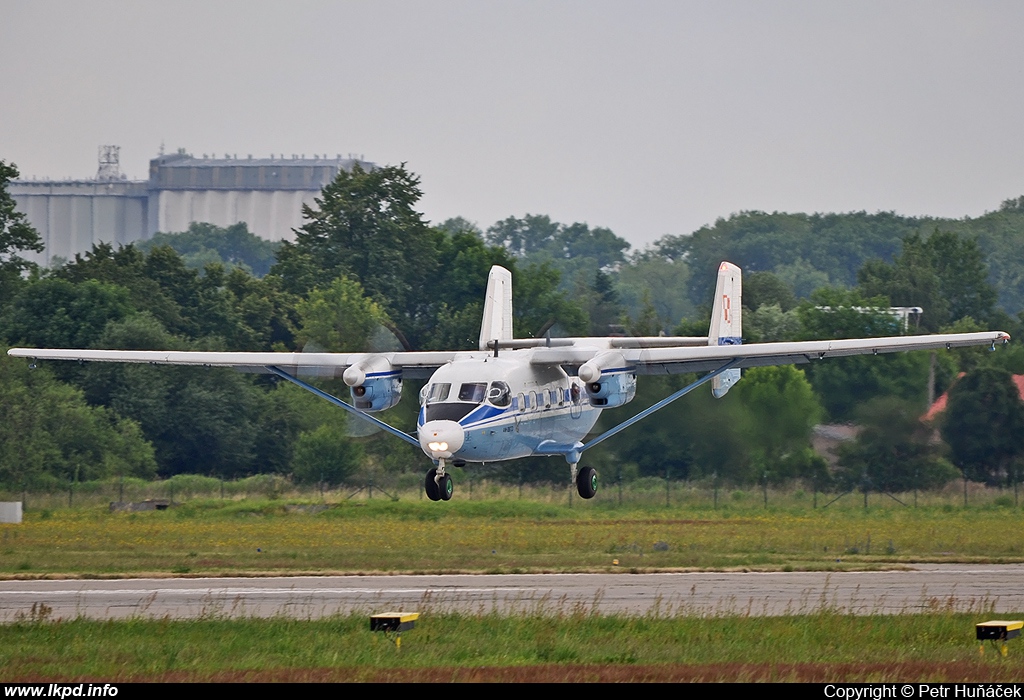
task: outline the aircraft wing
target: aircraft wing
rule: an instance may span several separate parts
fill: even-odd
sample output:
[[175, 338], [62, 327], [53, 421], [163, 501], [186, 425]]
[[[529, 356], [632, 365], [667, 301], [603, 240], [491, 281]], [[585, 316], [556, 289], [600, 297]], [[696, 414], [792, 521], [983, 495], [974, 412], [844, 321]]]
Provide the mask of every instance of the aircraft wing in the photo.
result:
[[[628, 366], [635, 367], [638, 374], [675, 374], [716, 370], [731, 361], [738, 361], [733, 367], [742, 368], [772, 365], [805, 363], [826, 358], [868, 354], [1002, 344], [1009, 341], [1009, 334], [999, 331], [987, 332], [834, 340], [663, 348], [622, 348], [617, 351]], [[535, 348], [533, 352], [530, 364], [580, 366], [607, 351], [601, 348], [569, 347]]]
[[268, 373], [267, 366], [274, 366], [295, 376], [340, 377], [345, 369], [363, 360], [383, 358], [407, 377], [426, 377], [439, 367], [454, 359], [456, 352], [400, 352], [371, 354], [365, 353], [298, 353], [146, 351], [53, 349], [11, 348], [7, 355], [33, 359], [173, 365], [184, 365], [233, 368], [245, 372]]

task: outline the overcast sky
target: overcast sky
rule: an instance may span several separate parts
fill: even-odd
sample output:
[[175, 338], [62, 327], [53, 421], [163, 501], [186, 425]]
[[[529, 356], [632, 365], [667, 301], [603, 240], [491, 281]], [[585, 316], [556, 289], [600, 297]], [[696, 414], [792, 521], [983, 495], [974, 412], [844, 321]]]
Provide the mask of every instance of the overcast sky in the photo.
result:
[[906, 215], [977, 216], [1024, 192], [1024, 10], [1023, 2], [865, 2], [648, 2], [458, 1], [370, 2], [180, 2], [61, 2], [0, 0], [0, 159], [18, 164], [23, 177], [92, 177], [99, 144], [120, 144], [122, 170], [141, 179], [160, 147], [216, 154], [361, 154], [378, 164], [404, 163], [422, 178], [422, 210], [434, 223], [460, 214], [485, 228], [499, 218], [530, 213], [609, 227], [638, 246], [667, 234], [687, 233], [736, 211], [894, 211]]

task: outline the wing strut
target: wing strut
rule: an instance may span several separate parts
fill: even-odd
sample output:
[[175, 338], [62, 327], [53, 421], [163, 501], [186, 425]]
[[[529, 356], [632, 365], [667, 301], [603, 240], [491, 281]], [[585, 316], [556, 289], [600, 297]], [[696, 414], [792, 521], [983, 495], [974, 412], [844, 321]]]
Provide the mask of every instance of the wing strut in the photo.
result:
[[634, 416], [586, 443], [579, 448], [580, 453], [593, 447], [643, 419], [732, 368], [736, 366], [743, 358], [736, 358], [713, 371]]
[[359, 410], [338, 398], [304, 382], [275, 366], [265, 366], [269, 372], [294, 384], [342, 408], [352, 414], [404, 440], [419, 449], [420, 445], [418, 439], [391, 426], [386, 423]]

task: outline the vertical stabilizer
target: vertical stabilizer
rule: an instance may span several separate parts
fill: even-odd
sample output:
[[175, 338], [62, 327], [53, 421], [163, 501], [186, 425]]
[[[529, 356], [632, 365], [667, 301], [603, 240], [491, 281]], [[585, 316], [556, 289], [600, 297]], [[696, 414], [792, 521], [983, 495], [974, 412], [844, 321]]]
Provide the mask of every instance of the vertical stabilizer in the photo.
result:
[[510, 271], [496, 264], [490, 269], [485, 297], [479, 344], [479, 350], [486, 350], [488, 342], [496, 340], [501, 341], [513, 339], [512, 312], [512, 279]]
[[[708, 341], [708, 345], [737, 345], [742, 343], [742, 285], [740, 268], [728, 262], [722, 262], [719, 270]], [[740, 369], [730, 369], [712, 380], [712, 393], [717, 398], [721, 398], [740, 378]]]

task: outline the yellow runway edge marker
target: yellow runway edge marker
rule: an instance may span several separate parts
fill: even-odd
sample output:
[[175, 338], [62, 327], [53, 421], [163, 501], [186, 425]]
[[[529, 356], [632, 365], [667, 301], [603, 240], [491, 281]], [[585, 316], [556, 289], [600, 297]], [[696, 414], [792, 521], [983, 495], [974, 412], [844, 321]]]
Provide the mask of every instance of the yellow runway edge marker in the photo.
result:
[[[976, 624], [976, 639], [983, 642], [988, 640], [999, 649], [1000, 654], [1005, 657], [1007, 653], [1007, 641], [1020, 635], [1021, 631], [1024, 626], [1024, 621], [994, 620]], [[980, 654], [984, 654], [984, 644], [980, 644]]]
[[371, 632], [383, 632], [385, 637], [393, 641], [397, 649], [401, 649], [401, 632], [413, 629], [419, 616], [419, 612], [386, 612], [371, 616], [370, 627]]

